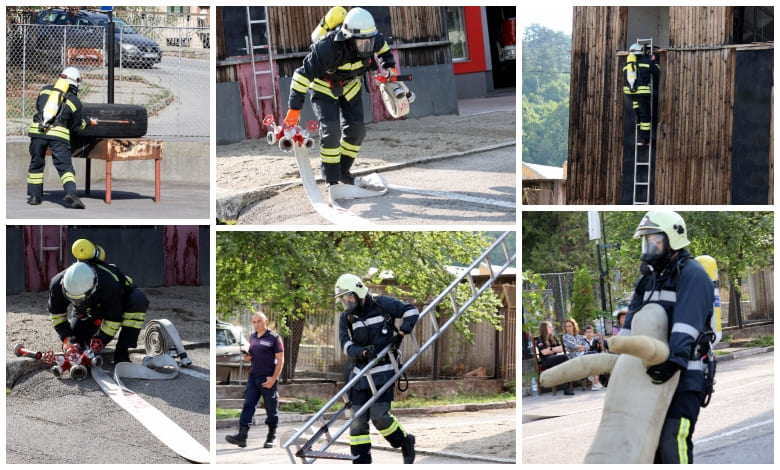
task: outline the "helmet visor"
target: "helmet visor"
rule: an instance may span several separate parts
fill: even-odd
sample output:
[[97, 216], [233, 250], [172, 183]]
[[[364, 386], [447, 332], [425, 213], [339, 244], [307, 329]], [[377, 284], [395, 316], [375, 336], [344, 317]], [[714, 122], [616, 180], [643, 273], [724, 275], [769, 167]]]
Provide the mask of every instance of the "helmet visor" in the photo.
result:
[[642, 255], [651, 257], [662, 254], [666, 251], [666, 235], [663, 233], [653, 233], [642, 236]]
[[374, 37], [362, 38], [355, 37], [353, 38], [356, 52], [362, 57], [367, 57], [371, 55], [373, 51], [374, 41]]

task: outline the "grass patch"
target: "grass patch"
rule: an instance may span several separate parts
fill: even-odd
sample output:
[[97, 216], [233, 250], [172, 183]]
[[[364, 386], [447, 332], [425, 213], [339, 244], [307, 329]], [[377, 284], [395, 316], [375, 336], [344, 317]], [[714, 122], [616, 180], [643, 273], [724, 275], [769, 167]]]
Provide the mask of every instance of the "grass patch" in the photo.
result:
[[[392, 407], [396, 409], [405, 408], [417, 408], [450, 404], [493, 403], [516, 400], [516, 394], [513, 387], [508, 391], [496, 394], [460, 394], [444, 396], [424, 397], [418, 397], [411, 394], [404, 400], [393, 401]], [[314, 397], [307, 397], [293, 403], [279, 405], [281, 412], [292, 412], [304, 414], [313, 414], [320, 410], [327, 401], [323, 399]], [[239, 418], [241, 409], [225, 409], [217, 407], [216, 412], [216, 419]], [[331, 407], [329, 411], [337, 411], [343, 406], [343, 402], [338, 402]]]
[[755, 338], [746, 345], [749, 347], [764, 347], [773, 346], [773, 335], [769, 335], [761, 336], [762, 337]]

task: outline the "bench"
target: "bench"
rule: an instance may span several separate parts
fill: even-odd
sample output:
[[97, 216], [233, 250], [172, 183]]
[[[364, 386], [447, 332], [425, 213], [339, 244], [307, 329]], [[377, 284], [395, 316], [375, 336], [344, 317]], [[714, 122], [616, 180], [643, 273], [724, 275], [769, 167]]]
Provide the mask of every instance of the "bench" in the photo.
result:
[[154, 160], [155, 191], [154, 202], [159, 203], [161, 199], [160, 176], [162, 153], [162, 140], [139, 138], [111, 138], [73, 137], [72, 142], [72, 156], [76, 158], [86, 158], [86, 173], [85, 194], [90, 195], [91, 173], [91, 159], [105, 160], [106, 164], [106, 178], [105, 203], [110, 205], [111, 201], [113, 162], [139, 160]]

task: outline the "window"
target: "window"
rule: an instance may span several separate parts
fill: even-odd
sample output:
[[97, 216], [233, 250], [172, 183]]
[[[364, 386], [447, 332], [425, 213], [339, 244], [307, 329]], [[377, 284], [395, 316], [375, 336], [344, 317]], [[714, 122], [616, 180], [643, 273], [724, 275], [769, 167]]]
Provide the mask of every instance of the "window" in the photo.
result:
[[734, 22], [734, 41], [738, 44], [746, 44], [754, 42], [768, 42], [773, 41], [773, 7], [769, 6], [761, 6], [759, 7], [735, 7]]
[[179, 6], [169, 6], [166, 8], [168, 13], [176, 13], [180, 14], [183, 13], [183, 8], [185, 7]]
[[448, 32], [448, 34], [453, 62], [468, 60], [469, 56], [468, 51], [467, 39], [464, 16], [462, 7], [445, 7]]

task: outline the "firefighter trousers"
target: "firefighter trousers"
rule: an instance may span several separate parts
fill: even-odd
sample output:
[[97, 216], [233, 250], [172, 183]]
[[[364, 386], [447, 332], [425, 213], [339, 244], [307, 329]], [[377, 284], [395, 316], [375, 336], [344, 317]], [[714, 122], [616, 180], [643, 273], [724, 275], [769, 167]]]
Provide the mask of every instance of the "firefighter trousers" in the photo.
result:
[[[349, 171], [359, 151], [365, 136], [365, 130], [362, 97], [362, 91], [353, 91], [346, 96], [342, 95], [335, 99], [320, 92], [312, 91], [311, 101], [315, 115], [319, 121], [320, 143], [320, 153], [322, 164], [322, 175], [326, 182], [332, 184], [341, 181], [352, 185], [354, 179]], [[354, 87], [360, 87], [360, 82], [356, 81]]]
[[702, 399], [702, 394], [694, 391], [675, 392], [666, 417], [662, 430], [658, 448], [655, 457], [655, 463], [670, 464], [670, 463], [685, 464], [693, 463], [693, 434], [700, 410]]
[[76, 192], [75, 173], [72, 164], [70, 143], [61, 139], [55, 138], [31, 137], [29, 148], [31, 159], [28, 171], [27, 186], [27, 196], [42, 197], [43, 189], [45, 161], [45, 157], [47, 148], [51, 148], [53, 162], [58, 173], [66, 193]]
[[[371, 463], [371, 444], [369, 432], [369, 418], [374, 426], [393, 448], [399, 448], [403, 444], [407, 434], [396, 417], [390, 413], [391, 404], [394, 394], [393, 387], [390, 387], [377, 401], [372, 404], [368, 411], [353, 421], [350, 427], [350, 440], [351, 454], [359, 457], [352, 463]], [[356, 416], [357, 411], [373, 396], [371, 390], [357, 390], [353, 388], [350, 392], [351, 408], [352, 416]]]
[[652, 124], [651, 107], [651, 94], [636, 94], [631, 96], [633, 103], [633, 108], [638, 119], [639, 129], [638, 140], [647, 144], [650, 140], [650, 133]]

